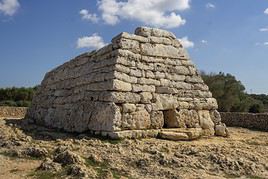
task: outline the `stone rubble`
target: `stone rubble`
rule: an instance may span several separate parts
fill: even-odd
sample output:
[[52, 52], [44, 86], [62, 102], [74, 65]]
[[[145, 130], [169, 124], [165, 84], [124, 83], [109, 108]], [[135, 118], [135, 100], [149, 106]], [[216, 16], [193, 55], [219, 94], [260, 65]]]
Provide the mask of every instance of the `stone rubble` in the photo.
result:
[[[198, 131], [202, 130], [202, 135], [209, 136], [216, 135], [226, 136], [226, 126], [221, 123], [221, 119], [217, 110], [218, 106], [207, 86], [203, 81], [199, 73], [181, 44], [172, 33], [164, 30], [144, 27], [138, 27], [134, 34], [122, 33], [112, 39], [112, 43], [99, 50], [83, 54], [47, 73], [39, 88], [27, 113], [27, 117], [33, 119], [35, 123], [55, 128], [63, 129], [69, 132], [81, 132], [90, 131], [95, 134], [99, 134], [113, 138], [123, 138], [156, 137], [162, 129], [175, 128], [189, 129]], [[192, 137], [184, 133], [179, 137], [183, 136], [191, 141]]]

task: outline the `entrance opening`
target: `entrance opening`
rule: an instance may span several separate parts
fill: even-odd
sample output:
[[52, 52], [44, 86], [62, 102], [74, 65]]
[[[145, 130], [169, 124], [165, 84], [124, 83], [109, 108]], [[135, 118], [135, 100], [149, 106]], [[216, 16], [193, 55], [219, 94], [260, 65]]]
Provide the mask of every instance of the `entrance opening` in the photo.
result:
[[167, 110], [164, 110], [163, 112], [164, 120], [164, 124], [163, 128], [178, 128], [179, 126], [179, 119], [178, 121], [179, 116], [177, 114], [179, 111], [179, 109], [171, 109]]

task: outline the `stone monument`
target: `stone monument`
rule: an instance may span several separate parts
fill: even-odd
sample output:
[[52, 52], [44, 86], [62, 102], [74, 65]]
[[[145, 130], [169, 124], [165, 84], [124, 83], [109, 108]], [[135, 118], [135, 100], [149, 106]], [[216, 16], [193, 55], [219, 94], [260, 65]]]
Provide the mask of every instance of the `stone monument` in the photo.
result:
[[154, 137], [158, 136], [166, 139], [179, 140], [189, 140], [205, 136], [219, 135], [225, 137], [228, 133], [226, 127], [221, 121], [221, 117], [217, 110], [217, 102], [213, 97], [179, 40], [170, 32], [160, 29], [140, 27], [135, 30], [135, 34], [122, 33], [112, 39], [112, 43], [98, 50], [83, 54], [69, 61], [47, 73], [36, 93], [26, 116], [34, 122], [49, 127], [62, 129], [69, 132], [76, 132], [80, 133], [88, 131], [92, 133], [110, 137], [115, 139], [122, 138]]

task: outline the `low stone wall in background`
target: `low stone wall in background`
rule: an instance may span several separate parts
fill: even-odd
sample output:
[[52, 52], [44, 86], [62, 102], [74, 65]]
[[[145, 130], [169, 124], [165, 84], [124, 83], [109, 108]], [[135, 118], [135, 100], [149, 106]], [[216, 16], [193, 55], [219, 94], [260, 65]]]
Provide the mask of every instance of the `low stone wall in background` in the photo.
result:
[[0, 118], [11, 117], [19, 118], [23, 118], [25, 116], [27, 109], [27, 107], [12, 107], [0, 106]]
[[221, 114], [222, 122], [226, 124], [227, 126], [232, 127], [242, 127], [252, 129], [260, 130], [264, 131], [268, 131], [268, 113], [261, 113], [257, 114], [249, 113], [242, 113], [224, 112], [219, 113]]

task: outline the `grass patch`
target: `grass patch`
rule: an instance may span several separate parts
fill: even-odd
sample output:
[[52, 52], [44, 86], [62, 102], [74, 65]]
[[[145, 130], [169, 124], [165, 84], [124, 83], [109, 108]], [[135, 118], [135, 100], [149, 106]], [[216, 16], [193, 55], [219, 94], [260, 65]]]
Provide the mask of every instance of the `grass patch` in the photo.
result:
[[56, 179], [58, 177], [57, 174], [51, 173], [53, 172], [45, 171], [35, 171], [31, 173], [27, 176], [36, 178], [41, 179]]
[[238, 178], [240, 176], [233, 174], [228, 174], [226, 172], [224, 176], [227, 178]]
[[249, 176], [250, 179], [264, 179], [264, 178], [257, 176]]
[[91, 167], [95, 168], [94, 169], [97, 173], [98, 177], [102, 178], [103, 176], [104, 178], [107, 171], [111, 171], [113, 175], [113, 176], [115, 179], [119, 179], [121, 175], [116, 171], [111, 169], [110, 168], [108, 163], [106, 162], [96, 162], [95, 160], [89, 158], [85, 159], [86, 163], [86, 166]]
[[15, 159], [20, 158], [17, 154], [17, 153], [9, 151], [2, 151], [1, 153], [0, 151], [0, 155], [7, 157], [11, 159]]
[[38, 170], [33, 171], [29, 174], [26, 176], [35, 178], [40, 179], [62, 179], [66, 178], [68, 169], [68, 165], [67, 167], [64, 167], [61, 171], [57, 172], [46, 171]]
[[2, 151], [1, 153], [0, 151], [0, 155], [7, 157], [12, 160], [19, 159], [35, 160], [40, 160], [40, 158], [34, 157], [23, 155], [21, 155], [15, 151]]
[[11, 172], [9, 173], [15, 173], [21, 170], [17, 169], [13, 169], [9, 171]]

